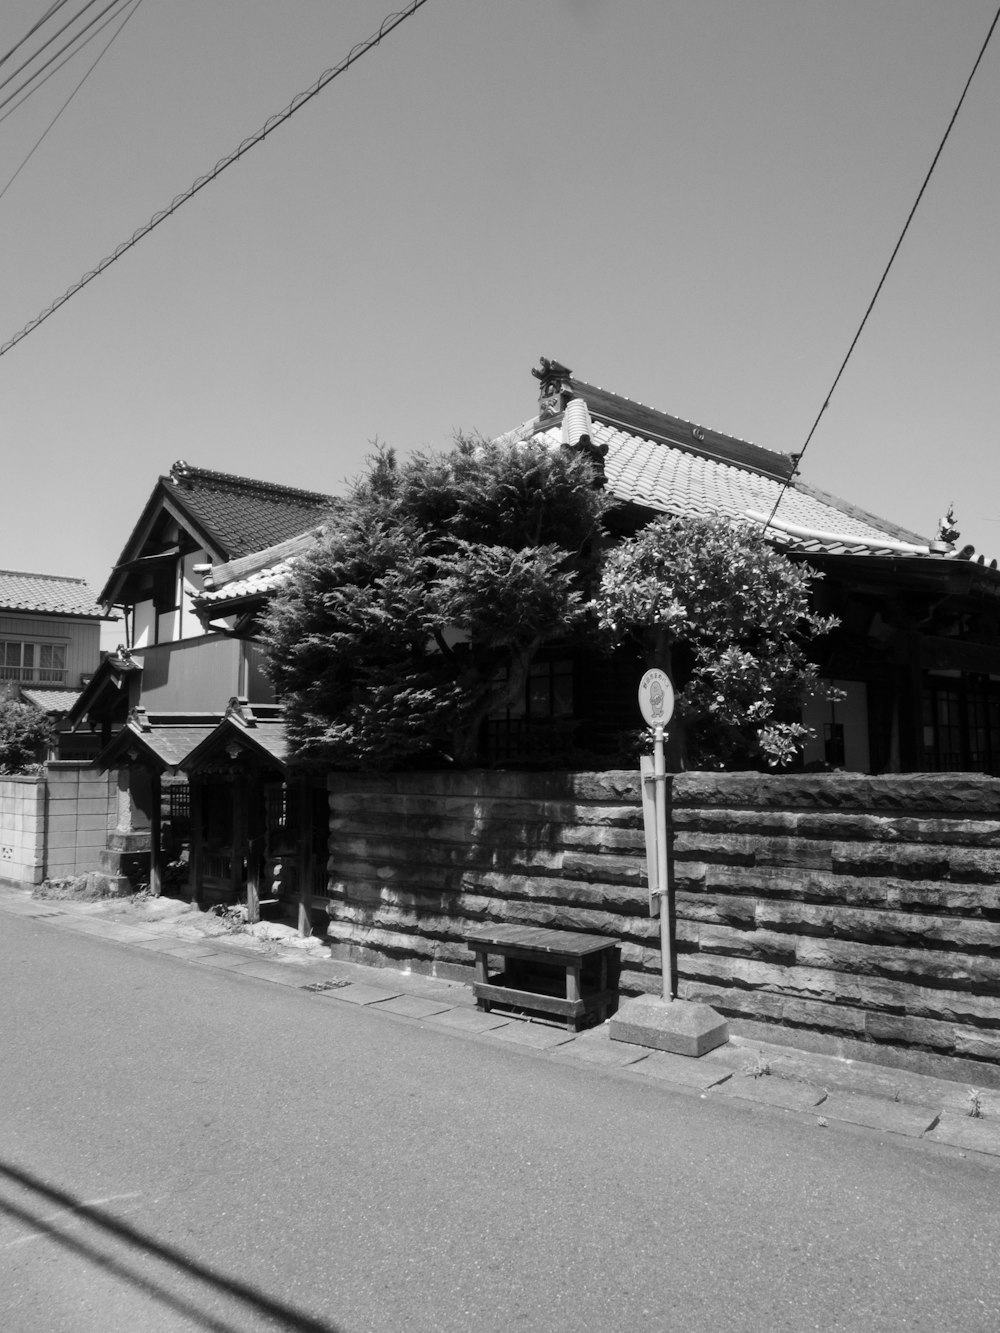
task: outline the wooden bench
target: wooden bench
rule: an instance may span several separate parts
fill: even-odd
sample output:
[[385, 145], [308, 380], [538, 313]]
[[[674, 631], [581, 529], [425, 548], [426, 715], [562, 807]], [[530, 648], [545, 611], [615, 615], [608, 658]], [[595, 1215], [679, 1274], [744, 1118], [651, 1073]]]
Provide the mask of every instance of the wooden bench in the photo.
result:
[[[477, 929], [464, 937], [475, 955], [475, 977], [472, 990], [479, 1008], [488, 1012], [493, 1002], [563, 1016], [570, 1031], [578, 1031], [584, 1017], [595, 1014], [598, 1022], [603, 1022], [610, 1007], [617, 999], [616, 957], [618, 940], [608, 937], [528, 926], [503, 924]], [[490, 955], [499, 955], [504, 961], [504, 972], [491, 975], [489, 969]]]

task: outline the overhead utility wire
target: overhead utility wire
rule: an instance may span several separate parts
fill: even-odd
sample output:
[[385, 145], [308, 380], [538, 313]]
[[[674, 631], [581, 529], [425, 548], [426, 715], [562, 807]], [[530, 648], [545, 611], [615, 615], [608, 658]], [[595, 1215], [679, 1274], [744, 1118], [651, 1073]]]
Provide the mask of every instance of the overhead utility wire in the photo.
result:
[[801, 451], [792, 457], [797, 460], [791, 475], [784, 482], [772, 509], [761, 531], [766, 531], [771, 524], [826, 410], [877, 300], [950, 134], [974, 77], [1000, 18], [1000, 8], [998, 8], [943, 136], [890, 257], [853, 339], [811, 428]]
[[[89, 44], [103, 32], [108, 26], [116, 21], [118, 14], [113, 14], [102, 23], [72, 50], [65, 57], [62, 61], [47, 73], [43, 79], [32, 87], [20, 100], [16, 102], [0, 115], [0, 124], [16, 112], [34, 93], [38, 91], [68, 63]], [[41, 137], [44, 138], [51, 126], [62, 113], [69, 101], [75, 96], [76, 88], [67, 100], [54, 119]], [[125, 0], [126, 7], [134, 2], [132, 0]], [[29, 158], [35, 150], [34, 147], [27, 156]], [[122, 21], [121, 27], [123, 27], [128, 18]], [[84, 76], [84, 81], [89, 75], [89, 69], [87, 75]], [[131, 18], [131, 13], [127, 16]], [[39, 145], [36, 143], [35, 148]], [[141, 0], [137, 1], [141, 4]], [[39, 138], [39, 143], [42, 141]], [[114, 36], [111, 40], [113, 42]], [[25, 162], [28, 161], [26, 157]], [[106, 45], [110, 45], [110, 42]]]
[[5, 64], [21, 46], [42, 27], [48, 19], [68, 2], [68, 0], [56, 0], [41, 18], [37, 20], [23, 37], [0, 58], [0, 65]]
[[207, 173], [199, 178], [167, 207], [156, 214], [144, 225], [21, 330], [0, 347], [1, 358], [86, 286], [202, 189], [287, 120], [335, 79], [426, 3], [428, 0], [412, 0], [406, 8], [386, 17], [377, 31], [367, 39], [356, 44], [340, 63], [324, 72], [310, 88], [298, 94], [284, 110], [270, 117], [261, 129], [246, 139], [231, 153], [222, 159]]
[[[76, 33], [43, 64], [26, 79], [23, 83], [0, 102], [0, 108], [6, 106], [37, 79], [41, 73], [58, 60], [60, 56], [78, 43], [83, 34], [99, 23], [102, 18], [120, 4], [120, 0], [110, 0], [110, 3]], [[20, 73], [38, 57], [39, 51], [4, 80], [0, 82], [0, 89], [4, 88]], [[80, 11], [66, 27], [71, 25], [84, 11]], [[97, 0], [90, 0], [94, 4]], [[59, 33], [65, 32], [65, 28]]]
[[[143, 1], [135, 0], [135, 2], [73, 90], [33, 146], [7, 181], [0, 191], [0, 200], [2, 198], [52, 129], [108, 51]], [[114, 18], [110, 18], [86, 41], [88, 42], [112, 22]]]

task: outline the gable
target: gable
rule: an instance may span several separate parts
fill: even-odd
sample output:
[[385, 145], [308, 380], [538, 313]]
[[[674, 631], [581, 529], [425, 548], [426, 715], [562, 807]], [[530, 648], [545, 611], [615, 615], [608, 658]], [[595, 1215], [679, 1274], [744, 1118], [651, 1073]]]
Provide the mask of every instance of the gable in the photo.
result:
[[155, 579], [158, 568], [173, 567], [178, 558], [195, 551], [204, 551], [210, 564], [225, 563], [286, 540], [316, 527], [334, 503], [331, 496], [194, 467], [181, 460], [174, 464], [167, 476], [160, 477], [99, 597], [107, 606], [143, 599]]

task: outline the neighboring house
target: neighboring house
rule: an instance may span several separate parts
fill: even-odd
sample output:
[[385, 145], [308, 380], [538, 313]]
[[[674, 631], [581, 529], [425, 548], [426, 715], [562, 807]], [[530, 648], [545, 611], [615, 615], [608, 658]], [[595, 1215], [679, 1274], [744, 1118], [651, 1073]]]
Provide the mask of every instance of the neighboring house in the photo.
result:
[[20, 699], [50, 716], [57, 727], [56, 743], [50, 757], [64, 759], [92, 758], [97, 752], [99, 739], [89, 734], [68, 732], [66, 718], [100, 664], [100, 629], [102, 619], [113, 619], [102, 611], [92, 591], [83, 579], [0, 569], [0, 697]]
[[[154, 849], [153, 879], [160, 879], [159, 849], [167, 859], [194, 844], [195, 897], [229, 900], [266, 868], [272, 840], [286, 833], [287, 811], [273, 831], [268, 820], [288, 803], [272, 794], [285, 788], [286, 770], [283, 747], [257, 745], [261, 717], [273, 717], [273, 691], [261, 668], [261, 654], [252, 636], [254, 616], [262, 601], [250, 587], [263, 550], [291, 551], [309, 540], [327, 518], [336, 500], [327, 495], [194, 467], [181, 460], [157, 482], [99, 598], [122, 612], [126, 627], [125, 644], [103, 662], [70, 714], [74, 725], [100, 733], [103, 745], [98, 762], [128, 775], [130, 832], [143, 828]], [[227, 742], [232, 753], [219, 760], [209, 745], [210, 772], [187, 775], [186, 759], [224, 723], [232, 732]], [[239, 573], [237, 593], [202, 619], [195, 605], [215, 585], [206, 577], [221, 570]], [[247, 764], [254, 770], [254, 801], [242, 805]], [[202, 847], [217, 849], [221, 837], [226, 855], [200, 856]]]
[[[533, 374], [540, 380], [539, 413], [504, 439], [535, 439], [587, 449], [599, 464], [606, 488], [619, 503], [608, 518], [612, 530], [624, 536], [659, 514], [720, 517], [764, 524], [779, 505], [766, 530], [777, 548], [823, 572], [815, 593], [818, 610], [839, 616], [841, 626], [824, 641], [821, 671], [845, 693], [842, 703], [811, 703], [804, 717], [819, 733], [803, 754], [805, 764], [866, 772], [968, 770], [1000, 774], [1000, 572], [969, 547], [956, 549], [954, 528], [943, 520], [935, 539], [922, 536], [802, 482], [794, 458], [677, 418], [574, 378], [566, 367], [545, 359]], [[521, 709], [491, 723], [493, 753], [516, 762], [526, 718], [575, 720], [594, 736], [637, 725], [633, 669], [575, 662], [570, 655], [550, 654], [537, 664]]]

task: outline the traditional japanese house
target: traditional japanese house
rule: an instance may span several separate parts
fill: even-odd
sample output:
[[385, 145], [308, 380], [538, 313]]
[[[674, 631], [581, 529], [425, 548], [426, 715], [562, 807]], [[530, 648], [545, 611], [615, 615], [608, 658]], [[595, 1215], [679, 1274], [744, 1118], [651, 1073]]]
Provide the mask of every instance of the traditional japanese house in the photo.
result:
[[[70, 711], [74, 725], [100, 735], [104, 746], [97, 763], [128, 775], [130, 807], [116, 836], [132, 850], [151, 843], [151, 882], [157, 887], [170, 860], [186, 856], [193, 877], [205, 872], [206, 885], [193, 878], [191, 893], [231, 899], [246, 893], [252, 858], [247, 855], [248, 840], [268, 836], [256, 805], [239, 824], [240, 795], [229, 791], [229, 807], [214, 798], [193, 813], [185, 759], [223, 722], [241, 716], [237, 729], [273, 735], [273, 692], [260, 667], [261, 657], [251, 629], [260, 600], [244, 588], [213, 616], [202, 618], [194, 604], [211, 584], [210, 572], [255, 567], [265, 549], [288, 553], [319, 529], [334, 503], [330, 496], [194, 467], [180, 461], [156, 484], [99, 598], [124, 614], [126, 643], [103, 663]], [[191, 860], [191, 852], [234, 841], [235, 831], [243, 838], [230, 848], [228, 875], [213, 873], [218, 863], [209, 857]]]
[[[818, 610], [838, 615], [841, 626], [824, 640], [821, 670], [843, 695], [838, 703], [811, 702], [804, 715], [817, 734], [803, 753], [802, 764], [864, 772], [968, 770], [1000, 774], [1000, 572], [969, 546], [959, 547], [953, 521], [946, 515], [933, 537], [918, 534], [807, 484], [798, 474], [796, 458], [702, 427], [574, 378], [567, 367], [544, 359], [534, 374], [540, 383], [538, 413], [504, 439], [541, 439], [556, 447], [582, 448], [593, 456], [602, 482], [617, 502], [608, 522], [613, 532], [626, 536], [658, 514], [720, 517], [764, 526], [773, 545], [824, 574], [814, 589]], [[551, 751], [554, 721], [577, 748], [602, 749], [622, 730], [635, 726], [635, 684], [643, 666], [617, 658], [603, 663], [551, 651], [535, 665], [520, 707], [490, 721], [489, 755], [511, 764], [533, 758], [533, 735], [543, 734]]]

